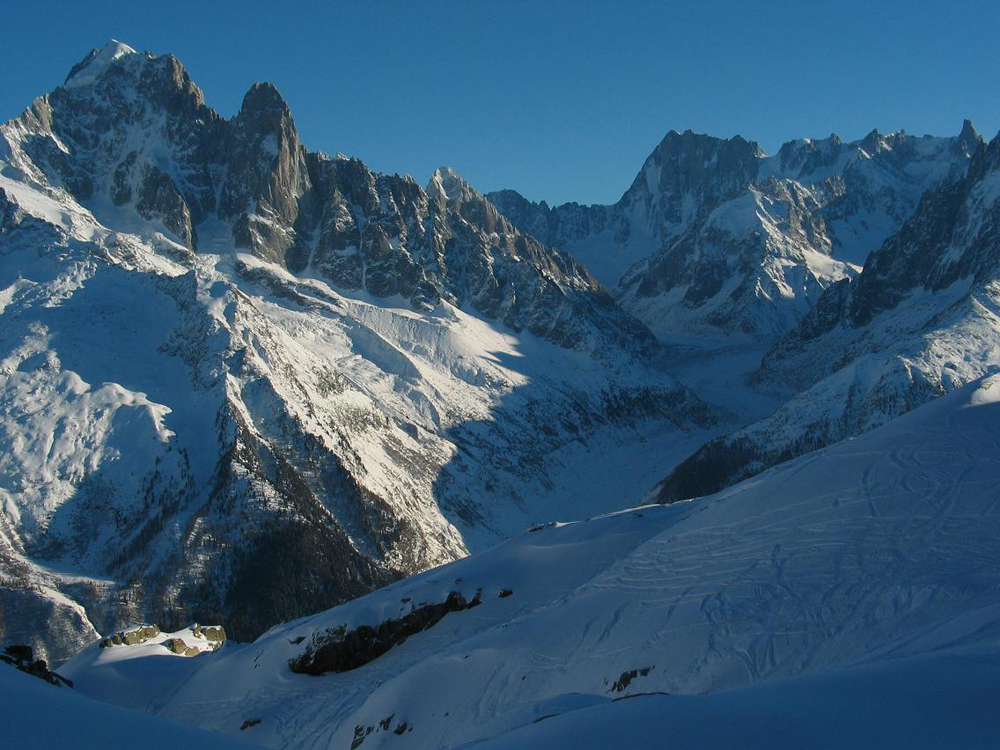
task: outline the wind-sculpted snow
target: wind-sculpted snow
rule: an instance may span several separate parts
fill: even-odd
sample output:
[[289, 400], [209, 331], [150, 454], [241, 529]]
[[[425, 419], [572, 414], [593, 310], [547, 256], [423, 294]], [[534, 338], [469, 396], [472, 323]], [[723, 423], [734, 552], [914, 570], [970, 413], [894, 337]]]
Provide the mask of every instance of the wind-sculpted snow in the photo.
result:
[[[247, 716], [260, 719], [252, 739], [273, 747], [348, 747], [360, 737], [362, 747], [434, 747], [493, 742], [510, 731], [510, 746], [533, 746], [557, 736], [615, 737], [659, 747], [677, 730], [680, 746], [703, 746], [710, 739], [744, 735], [751, 746], [836, 746], [844, 737], [900, 739], [905, 746], [976, 746], [998, 729], [995, 712], [982, 711], [997, 659], [996, 636], [1000, 629], [1000, 430], [1000, 379], [995, 376], [972, 384], [861, 437], [796, 459], [716, 495], [667, 506], [651, 506], [577, 523], [546, 525], [477, 555], [430, 571], [329, 611], [274, 628], [253, 644], [186, 661], [183, 670], [159, 671], [166, 658], [108, 662], [92, 647], [63, 669], [81, 691], [234, 736]], [[357, 669], [315, 677], [291, 674], [287, 661], [301, 654], [315, 634], [377, 625], [456, 591], [468, 596], [481, 589], [481, 606], [454, 612]], [[833, 711], [840, 706], [859, 722], [841, 734], [833, 723], [807, 713]], [[891, 685], [898, 696], [877, 697]]]
[[[658, 370], [659, 345], [645, 327], [620, 309], [580, 265], [517, 230], [453, 172], [439, 170], [428, 194], [411, 179], [375, 174], [357, 160], [310, 154], [300, 145], [289, 109], [272, 86], [257, 83], [231, 121], [212, 111], [176, 59], [131, 52], [116, 43], [87, 57], [63, 85], [0, 128], [0, 590], [6, 636], [57, 662], [97, 637], [143, 621], [176, 631], [193, 620], [222, 623], [236, 641], [252, 639], [274, 624], [348, 600], [394, 580], [494, 544], [525, 527], [568, 511], [581, 516], [629, 506], [651, 490], [661, 471], [650, 455], [685, 455], [714, 430], [714, 416], [697, 398]], [[595, 456], [617, 460], [622, 472], [601, 495], [581, 499], [582, 488], [610, 482]]]

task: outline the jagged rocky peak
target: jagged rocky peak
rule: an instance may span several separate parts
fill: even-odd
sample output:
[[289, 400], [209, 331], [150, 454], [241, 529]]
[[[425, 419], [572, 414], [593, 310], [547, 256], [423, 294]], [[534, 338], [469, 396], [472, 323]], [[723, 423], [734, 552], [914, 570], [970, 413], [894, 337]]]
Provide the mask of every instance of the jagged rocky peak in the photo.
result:
[[966, 153], [970, 155], [974, 153], [979, 146], [983, 141], [982, 137], [975, 128], [973, 124], [969, 119], [965, 119], [958, 139], [958, 145]]
[[980, 137], [972, 157], [967, 178], [970, 181], [978, 181], [983, 179], [990, 173], [1000, 170], [1000, 132], [990, 142], [986, 142]]
[[175, 57], [140, 54], [116, 40], [89, 54], [71, 70], [65, 85], [36, 100], [21, 117], [0, 127], [0, 132], [12, 150], [11, 163], [37, 182], [67, 189], [78, 201], [92, 201], [92, 208], [104, 218], [106, 204], [132, 208], [145, 220], [157, 224], [189, 248], [196, 246], [195, 226], [215, 209], [215, 190], [210, 172], [224, 122], [204, 104], [204, 97]]
[[764, 155], [758, 145], [739, 136], [727, 140], [686, 130], [682, 134], [672, 129], [652, 152], [622, 200], [626, 204], [644, 203], [654, 221], [658, 220], [673, 224], [680, 224], [692, 218], [689, 214], [691, 208], [709, 210], [722, 200], [739, 194], [756, 175], [759, 161]]
[[297, 240], [292, 227], [300, 215], [300, 200], [309, 192], [311, 185], [304, 152], [289, 108], [277, 89], [270, 83], [255, 83], [245, 96], [240, 111], [231, 123], [226, 158], [226, 180], [220, 195], [219, 214], [222, 218], [235, 220], [233, 231], [235, 242], [265, 259], [284, 264], [286, 254]]
[[[873, 128], [859, 143], [860, 148], [869, 156], [873, 156], [882, 152], [890, 150], [892, 147], [888, 138], [879, 133], [878, 128]], [[905, 131], [900, 131], [899, 135], [905, 137]]]
[[[515, 257], [519, 257], [524, 242], [519, 242], [521, 232], [509, 222], [485, 196], [475, 191], [469, 183], [450, 167], [444, 166], [436, 170], [429, 181], [427, 189], [428, 195], [435, 203], [442, 217], [447, 217], [450, 212], [456, 214], [463, 220], [489, 235], [497, 234], [504, 249]], [[547, 265], [541, 254], [533, 259], [542, 261], [542, 265]], [[486, 248], [490, 246], [492, 242], [486, 242]]]
[[180, 243], [194, 250], [197, 245], [196, 226], [214, 214], [233, 225], [234, 242], [264, 258], [281, 262], [296, 238], [292, 226], [300, 214], [300, 199], [309, 192], [309, 178], [296, 128], [287, 105], [272, 84], [257, 83], [248, 91], [239, 114], [227, 121], [205, 105], [204, 96], [175, 56], [138, 53], [120, 42], [112, 42], [90, 54], [72, 69], [65, 85], [36, 101], [15, 128], [5, 127], [7, 141], [16, 140], [45, 181], [68, 190], [80, 201], [94, 201], [100, 219], [110, 220], [100, 207], [103, 199], [118, 207], [132, 207], [144, 220], [159, 224]]
[[450, 167], [442, 166], [437, 169], [430, 178], [427, 188], [427, 193], [442, 203], [467, 201], [478, 196], [476, 192], [466, 180]]
[[[789, 341], [779, 344], [771, 358], [779, 358], [789, 342], [815, 339], [840, 324], [857, 328], [868, 324], [874, 316], [897, 305], [915, 289], [940, 290], [966, 276], [978, 277], [990, 272], [989, 264], [982, 261], [983, 252], [971, 252], [969, 232], [982, 231], [983, 225], [979, 222], [991, 212], [989, 201], [997, 198], [983, 184], [989, 174], [997, 169], [997, 156], [1000, 152], [998, 138], [986, 145], [969, 120], [965, 120], [959, 137], [951, 139], [930, 139], [944, 141], [947, 146], [931, 152], [931, 158], [939, 157], [941, 151], [947, 150], [957, 157], [938, 183], [922, 195], [912, 215], [903, 222], [898, 232], [891, 236], [867, 258], [862, 274], [852, 283], [848, 280], [831, 286], [797, 328], [789, 332]], [[871, 142], [877, 137], [884, 146], [883, 151], [906, 152], [921, 141], [903, 133], [882, 137], [874, 131], [865, 140]], [[981, 197], [979, 205], [972, 205], [977, 194]], [[920, 157], [911, 155], [910, 164], [915, 163]], [[952, 252], [942, 253], [941, 248], [952, 247]]]
[[1000, 134], [988, 144], [981, 142], [971, 159], [967, 175], [956, 183], [947, 183], [924, 195], [913, 217], [871, 257], [853, 287], [847, 314], [851, 326], [867, 325], [879, 312], [893, 308], [916, 289], [940, 291], [963, 279], [970, 279], [978, 285], [1000, 279], [1000, 253], [996, 250], [1000, 234]]
[[840, 137], [832, 133], [828, 138], [821, 139], [807, 138], [794, 139], [783, 144], [779, 150], [777, 157], [782, 172], [790, 175], [807, 176], [820, 167], [833, 165], [841, 155], [844, 145]]

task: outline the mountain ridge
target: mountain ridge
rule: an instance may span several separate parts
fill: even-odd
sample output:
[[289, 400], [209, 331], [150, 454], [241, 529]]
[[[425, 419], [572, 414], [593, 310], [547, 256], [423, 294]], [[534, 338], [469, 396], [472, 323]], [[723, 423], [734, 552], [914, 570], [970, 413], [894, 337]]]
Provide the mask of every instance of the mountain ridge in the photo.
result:
[[583, 206], [573, 203], [555, 207], [527, 201], [511, 189], [488, 194], [502, 212], [550, 245], [569, 250], [590, 266], [626, 309], [644, 321], [665, 341], [688, 334], [730, 338], [740, 334], [770, 342], [794, 327], [831, 283], [856, 274], [868, 254], [903, 224], [925, 190], [962, 173], [980, 139], [968, 119], [956, 138], [912, 137], [902, 131], [886, 136], [874, 130], [861, 139], [846, 144], [835, 135], [819, 140], [806, 138], [787, 142], [774, 156], [767, 156], [755, 143], [738, 136], [728, 139], [671, 130], [647, 158], [634, 181], [618, 202], [609, 206]]

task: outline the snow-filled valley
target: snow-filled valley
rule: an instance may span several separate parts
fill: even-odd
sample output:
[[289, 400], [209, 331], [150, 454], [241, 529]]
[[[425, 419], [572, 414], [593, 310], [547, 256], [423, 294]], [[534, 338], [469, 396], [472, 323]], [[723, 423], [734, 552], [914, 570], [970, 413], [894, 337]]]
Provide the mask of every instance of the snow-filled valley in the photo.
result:
[[58, 87], [0, 128], [0, 637], [3, 714], [15, 746], [118, 746], [140, 734], [148, 746], [395, 747], [989, 747], [1000, 728], [990, 703], [998, 685], [1000, 604], [1000, 137], [984, 142], [968, 121], [956, 138], [872, 133], [858, 141], [798, 139], [767, 156], [755, 142], [671, 131], [653, 151], [620, 201], [609, 206], [531, 204], [511, 189], [483, 195], [447, 166], [426, 182], [374, 171], [359, 159], [308, 151], [277, 88], [255, 82], [231, 119], [218, 114], [173, 55], [150, 55], [113, 40], [82, 59]]

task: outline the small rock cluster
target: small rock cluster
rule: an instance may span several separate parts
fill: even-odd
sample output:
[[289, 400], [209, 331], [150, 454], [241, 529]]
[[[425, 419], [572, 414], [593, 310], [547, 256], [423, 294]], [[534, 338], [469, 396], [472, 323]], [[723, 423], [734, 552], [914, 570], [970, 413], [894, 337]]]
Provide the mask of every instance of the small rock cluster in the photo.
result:
[[354, 735], [351, 746], [351, 750], [357, 750], [364, 742], [367, 737], [374, 732], [375, 733], [392, 731], [396, 735], [400, 736], [407, 732], [412, 732], [414, 728], [404, 721], [397, 723], [394, 729], [391, 729], [392, 724], [395, 713], [378, 722], [377, 726], [367, 725], [362, 724], [355, 727]]
[[141, 625], [118, 632], [101, 640], [100, 647], [104, 648], [121, 645], [139, 645], [160, 634], [160, 628], [155, 625]]
[[623, 692], [637, 676], [648, 676], [653, 667], [649, 666], [629, 670], [622, 673], [612, 686], [610, 692]]
[[[203, 626], [195, 624], [190, 629], [192, 636], [198, 639], [207, 640], [211, 645], [211, 651], [218, 651], [224, 643], [226, 638], [225, 629], [221, 626]], [[189, 657], [198, 656], [206, 650], [195, 646], [190, 646], [183, 638], [173, 637], [164, 641], [162, 645], [175, 654]]]
[[198, 638], [203, 638], [214, 644], [213, 651], [219, 649], [224, 643], [226, 639], [226, 634], [225, 629], [221, 626], [203, 626], [195, 624], [191, 629], [194, 636]]
[[[160, 629], [156, 624], [151, 625], [147, 624], [129, 628], [102, 639], [100, 643], [101, 648], [125, 645], [129, 646], [140, 645], [162, 634]], [[189, 628], [192, 637], [208, 641], [213, 652], [220, 649], [227, 638], [223, 626], [204, 626], [196, 624]], [[203, 653], [205, 649], [189, 645], [185, 639], [180, 637], [173, 637], [163, 640], [162, 645], [174, 654], [190, 657]]]

